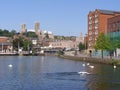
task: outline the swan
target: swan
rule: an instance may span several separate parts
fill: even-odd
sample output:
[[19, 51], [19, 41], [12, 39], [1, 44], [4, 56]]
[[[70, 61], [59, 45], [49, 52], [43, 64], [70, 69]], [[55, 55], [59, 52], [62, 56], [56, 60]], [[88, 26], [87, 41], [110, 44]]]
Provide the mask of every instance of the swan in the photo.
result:
[[9, 64], [8, 67], [13, 67], [13, 65], [11, 64]]
[[90, 63], [87, 63], [87, 65], [90, 65]]
[[94, 66], [89, 66], [90, 68], [94, 68]]
[[116, 68], [115, 64], [113, 67]]
[[91, 74], [89, 73], [84, 71], [80, 71], [80, 72], [77, 73], [79, 74]]
[[83, 67], [85, 67], [85, 64], [82, 64]]

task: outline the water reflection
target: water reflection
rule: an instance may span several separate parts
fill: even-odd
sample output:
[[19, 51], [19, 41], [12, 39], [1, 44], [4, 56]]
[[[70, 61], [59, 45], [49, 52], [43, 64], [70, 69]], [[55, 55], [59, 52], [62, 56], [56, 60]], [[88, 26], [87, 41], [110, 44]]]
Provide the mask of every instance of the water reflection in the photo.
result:
[[[118, 67], [115, 69], [114, 70], [113, 66], [108, 65], [94, 64], [90, 63], [90, 64], [83, 62], [69, 60], [65, 59], [57, 58], [58, 57], [42, 56], [32, 56], [28, 57], [24, 56], [21, 57], [17, 56], [11, 57], [13, 56], [9, 57], [0, 57], [0, 81], [1, 79], [0, 86], [0, 90], [119, 90], [120, 86], [120, 67]], [[77, 72], [83, 72], [81, 71], [91, 73], [89, 74], [80, 74]], [[8, 67], [9, 63], [10, 64], [14, 66], [11, 68]], [[90, 65], [94, 67], [95, 68], [90, 68]], [[85, 66], [82, 65], [85, 64]]]
[[96, 68], [91, 72], [95, 75], [89, 76], [88, 77], [88, 81], [86, 85], [88, 89], [89, 90], [94, 90], [92, 89], [97, 90], [119, 90], [120, 88], [120, 71], [119, 73], [120, 68], [119, 67], [115, 69], [114, 70], [113, 66], [105, 65], [99, 65], [97, 64]]

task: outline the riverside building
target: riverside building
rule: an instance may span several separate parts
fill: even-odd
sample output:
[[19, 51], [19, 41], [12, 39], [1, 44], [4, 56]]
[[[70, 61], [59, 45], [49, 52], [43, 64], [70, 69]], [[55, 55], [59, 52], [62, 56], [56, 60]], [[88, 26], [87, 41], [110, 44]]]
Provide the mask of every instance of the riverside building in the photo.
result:
[[[108, 19], [108, 36], [110, 37], [111, 41], [116, 40], [118, 40], [120, 37], [120, 15], [113, 17]], [[120, 56], [120, 49], [118, 47], [116, 50], [116, 55], [119, 56]]]
[[116, 16], [120, 15], [120, 12], [116, 11], [104, 10], [97, 9], [94, 11], [90, 11], [88, 15], [88, 50], [90, 50], [94, 49], [94, 46], [96, 42], [97, 38], [100, 33], [104, 33], [107, 34], [109, 32], [108, 27], [108, 19]]

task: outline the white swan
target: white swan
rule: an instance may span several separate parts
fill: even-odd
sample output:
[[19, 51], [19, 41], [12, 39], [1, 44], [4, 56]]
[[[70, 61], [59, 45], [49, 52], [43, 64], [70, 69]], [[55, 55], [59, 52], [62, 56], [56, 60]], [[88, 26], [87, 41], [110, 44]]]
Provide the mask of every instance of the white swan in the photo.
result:
[[116, 68], [115, 64], [113, 67]]
[[80, 72], [77, 73], [79, 74], [91, 74], [89, 73], [84, 71], [80, 71]]
[[88, 67], [90, 64], [91, 63], [87, 63]]
[[94, 66], [89, 66], [90, 68], [94, 68]]
[[82, 64], [83, 67], [85, 67], [85, 64]]
[[8, 67], [13, 67], [13, 65], [11, 64], [9, 64]]

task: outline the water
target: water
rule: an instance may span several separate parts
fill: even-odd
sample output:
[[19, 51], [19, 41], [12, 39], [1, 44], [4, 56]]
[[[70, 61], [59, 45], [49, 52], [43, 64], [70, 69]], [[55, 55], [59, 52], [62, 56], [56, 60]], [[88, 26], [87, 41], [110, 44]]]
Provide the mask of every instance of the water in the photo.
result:
[[[118, 67], [115, 69], [114, 70], [113, 66], [108, 65], [94, 64], [91, 63], [89, 64], [94, 66], [94, 68], [90, 68], [85, 62], [75, 61], [48, 56], [5, 56], [1, 56], [0, 59], [0, 90], [120, 90], [120, 67]], [[77, 73], [81, 71], [82, 73], [82, 71], [90, 73], [91, 74], [79, 74]], [[8, 67], [11, 63], [12, 67]], [[85, 66], [82, 65], [85, 64]]]

